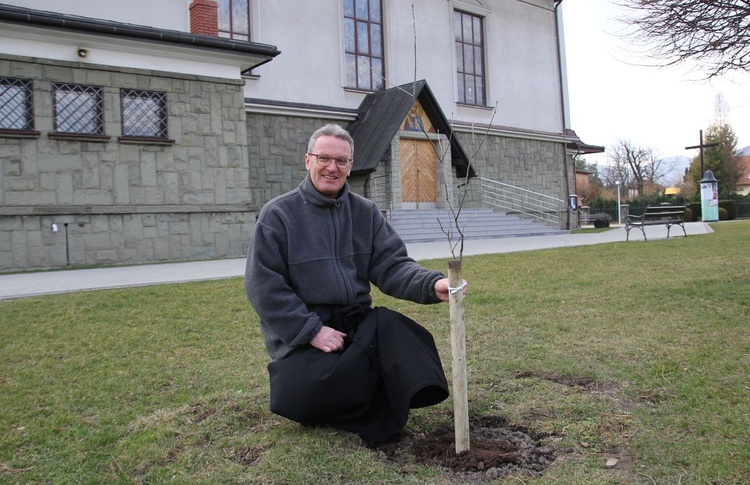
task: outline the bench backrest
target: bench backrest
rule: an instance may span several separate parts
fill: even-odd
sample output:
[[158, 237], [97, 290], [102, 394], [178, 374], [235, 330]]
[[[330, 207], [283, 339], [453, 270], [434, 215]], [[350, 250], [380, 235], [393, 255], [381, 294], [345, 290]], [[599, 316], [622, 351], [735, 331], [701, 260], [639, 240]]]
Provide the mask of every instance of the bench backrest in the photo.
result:
[[665, 206], [647, 206], [643, 215], [643, 220], [647, 220], [678, 219], [682, 220], [686, 210], [686, 206]]

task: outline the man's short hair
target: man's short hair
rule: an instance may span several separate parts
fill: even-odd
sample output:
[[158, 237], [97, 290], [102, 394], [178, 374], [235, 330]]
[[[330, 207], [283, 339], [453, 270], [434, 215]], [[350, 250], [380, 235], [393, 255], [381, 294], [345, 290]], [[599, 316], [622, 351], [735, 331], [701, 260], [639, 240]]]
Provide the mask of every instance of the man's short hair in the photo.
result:
[[307, 153], [312, 153], [315, 143], [320, 136], [331, 136], [345, 140], [350, 144], [351, 156], [353, 159], [354, 149], [354, 142], [349, 132], [337, 124], [331, 123], [326, 125], [325, 125], [314, 132], [310, 138], [307, 149]]

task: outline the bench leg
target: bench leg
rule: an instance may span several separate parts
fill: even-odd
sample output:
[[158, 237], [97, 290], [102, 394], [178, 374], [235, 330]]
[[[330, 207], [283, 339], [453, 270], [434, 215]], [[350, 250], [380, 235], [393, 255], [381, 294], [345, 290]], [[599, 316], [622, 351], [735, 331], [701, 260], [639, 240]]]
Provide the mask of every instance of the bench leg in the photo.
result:
[[684, 224], [667, 224], [667, 228], [668, 232], [667, 234], [667, 238], [669, 238], [670, 234], [670, 230], [673, 225], [679, 225], [682, 229], [685, 237], [687, 236], [686, 231], [684, 227]]
[[[625, 227], [626, 231], [626, 242], [629, 241], [629, 234], [630, 230], [635, 226], [630, 226], [626, 225]], [[642, 232], [644, 236], [644, 240], [648, 241], [647, 240], [647, 236], [646, 238], [645, 230], [643, 226], [637, 226]]]

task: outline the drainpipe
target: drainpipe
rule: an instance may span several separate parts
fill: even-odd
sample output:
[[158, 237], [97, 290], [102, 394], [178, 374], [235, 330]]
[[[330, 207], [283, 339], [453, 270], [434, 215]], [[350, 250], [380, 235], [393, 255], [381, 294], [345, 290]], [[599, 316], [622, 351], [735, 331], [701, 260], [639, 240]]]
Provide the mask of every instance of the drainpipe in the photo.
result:
[[[555, 18], [555, 24], [556, 42], [558, 62], [558, 73], [560, 88], [560, 100], [562, 123], [563, 149], [562, 151], [563, 171], [565, 187], [565, 199], [567, 202], [570, 198], [570, 184], [568, 171], [567, 152], [567, 122], [566, 115], [565, 92], [563, 81], [562, 54], [558, 7], [560, 6], [563, 0], [555, 0], [554, 8]], [[566, 223], [566, 229], [570, 231], [571, 225], [570, 219], [571, 215], [569, 206], [566, 209], [567, 218]]]
[[66, 266], [70, 266], [70, 258], [69, 241], [68, 224], [66, 221], [64, 224], [65, 231], [65, 235], [66, 257]]

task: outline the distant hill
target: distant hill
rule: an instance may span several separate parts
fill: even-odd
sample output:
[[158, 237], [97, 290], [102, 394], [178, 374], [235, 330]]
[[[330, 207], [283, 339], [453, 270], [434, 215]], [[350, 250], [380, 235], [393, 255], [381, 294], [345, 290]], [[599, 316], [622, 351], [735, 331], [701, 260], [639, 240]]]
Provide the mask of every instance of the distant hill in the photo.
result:
[[[692, 158], [685, 156], [676, 156], [674, 157], [669, 157], [664, 159], [664, 161], [670, 168], [670, 170], [664, 181], [666, 185], [675, 184], [679, 183], [682, 179], [684, 175], [685, 169], [689, 168], [692, 161]], [[750, 156], [750, 145], [737, 150], [740, 156]]]

